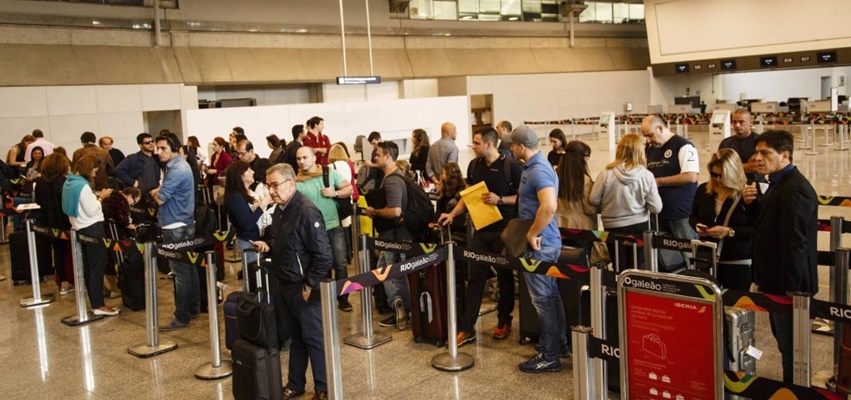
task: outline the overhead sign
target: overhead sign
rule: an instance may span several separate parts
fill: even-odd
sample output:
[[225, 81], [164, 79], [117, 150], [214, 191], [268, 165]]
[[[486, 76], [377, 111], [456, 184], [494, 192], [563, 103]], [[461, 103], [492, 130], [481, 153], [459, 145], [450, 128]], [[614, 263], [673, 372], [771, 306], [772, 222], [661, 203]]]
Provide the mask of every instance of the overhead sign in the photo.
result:
[[337, 85], [350, 85], [373, 84], [381, 84], [381, 76], [337, 76]]
[[720, 289], [705, 280], [668, 274], [650, 273], [642, 271], [630, 272], [622, 274], [619, 280], [619, 292], [621, 296], [621, 370], [626, 379], [623, 385], [629, 399], [657, 398], [674, 400], [695, 399], [716, 399], [723, 395], [723, 380], [720, 374], [722, 341], [723, 334], [721, 325], [723, 308], [721, 302]]

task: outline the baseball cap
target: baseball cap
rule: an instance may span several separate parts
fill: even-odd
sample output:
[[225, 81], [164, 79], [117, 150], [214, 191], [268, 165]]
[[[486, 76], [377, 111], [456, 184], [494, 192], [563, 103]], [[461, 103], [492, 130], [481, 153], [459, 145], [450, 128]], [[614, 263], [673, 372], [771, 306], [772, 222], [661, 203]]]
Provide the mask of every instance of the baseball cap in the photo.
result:
[[528, 148], [534, 148], [539, 144], [539, 140], [537, 135], [533, 129], [526, 125], [522, 125], [514, 129], [510, 136], [510, 142], [520, 144]]

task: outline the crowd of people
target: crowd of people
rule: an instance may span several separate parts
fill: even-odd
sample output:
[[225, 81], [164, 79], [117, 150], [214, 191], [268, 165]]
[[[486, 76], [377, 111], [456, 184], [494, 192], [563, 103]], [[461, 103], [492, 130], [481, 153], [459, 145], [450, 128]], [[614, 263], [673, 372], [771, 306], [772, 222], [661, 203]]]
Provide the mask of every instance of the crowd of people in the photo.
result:
[[[699, 238], [717, 243], [718, 279], [724, 287], [748, 291], [753, 283], [766, 294], [785, 296], [792, 292], [818, 292], [815, 257], [817, 200], [813, 188], [793, 165], [793, 136], [786, 131], [751, 132], [748, 110], [734, 112], [735, 135], [723, 141], [706, 166], [711, 178], [698, 185], [700, 162], [694, 144], [670, 131], [659, 116], [647, 116], [641, 126], [641, 134], [626, 134], [618, 141], [614, 159], [595, 175], [588, 167], [592, 148], [579, 140], [567, 141], [562, 131], [555, 130], [548, 136], [553, 150], [544, 156], [537, 133], [526, 125], [513, 128], [507, 120], [473, 133], [474, 159], [464, 168], [458, 164], [457, 129], [450, 121], [440, 127], [441, 138], [432, 144], [425, 129], [412, 131], [410, 164], [399, 161], [399, 146], [374, 132], [367, 137], [374, 150], [362, 168], [374, 169], [375, 187], [384, 193], [381, 204], [369, 204], [365, 211], [380, 239], [395, 242], [417, 240], [401, 220], [409, 204], [411, 182], [437, 190], [437, 204], [433, 226], [462, 222], [468, 206], [460, 194], [464, 188], [484, 181], [488, 189], [480, 201], [498, 208], [503, 219], [476, 231], [467, 245], [473, 250], [500, 253], [507, 247], [503, 233], [515, 218], [529, 222], [516, 236], [527, 249], [518, 256], [556, 263], [562, 243], [558, 227], [606, 231], [638, 236], [658, 217], [658, 229], [681, 239]], [[304, 393], [306, 367], [312, 363], [315, 390], [320, 395], [327, 390], [318, 284], [324, 278], [345, 279], [352, 255], [350, 217], [339, 208], [356, 200], [365, 188], [357, 186], [357, 171], [344, 142], [332, 143], [319, 116], [292, 127], [290, 143], [274, 135], [264, 137], [271, 151], [270, 159], [260, 157], [242, 127], [234, 127], [227, 138], [214, 137], [208, 157], [194, 135], [184, 145], [173, 132], [137, 135], [138, 152], [126, 155], [112, 147], [112, 139], [86, 132], [70, 158], [36, 130], [9, 151], [6, 162], [35, 183], [30, 200], [39, 203], [41, 224], [103, 238], [105, 220], [119, 225], [123, 236], [132, 236], [135, 225], [127, 210], [138, 203], [158, 207], [157, 221], [164, 243], [180, 242], [197, 235], [194, 211], [198, 186], [214, 192], [236, 234], [235, 247], [241, 253], [253, 249], [271, 258], [270, 270], [275, 279], [273, 298], [280, 328], [292, 340], [285, 399]], [[561, 371], [561, 358], [570, 353], [564, 310], [555, 277], [522, 273], [542, 328], [536, 354], [518, 366], [523, 373]], [[115, 315], [119, 310], [104, 303], [117, 289], [111, 284], [104, 290], [104, 275], [114, 275], [115, 264], [103, 246], [82, 244], [86, 287], [94, 314]], [[192, 264], [170, 261], [175, 287], [175, 313], [160, 330], [186, 329], [200, 315], [198, 271]], [[467, 272], [464, 304], [458, 314], [458, 346], [477, 340], [475, 325], [491, 266], [471, 263]], [[387, 302], [377, 307], [390, 313], [379, 324], [404, 329], [410, 319], [411, 297], [406, 278], [384, 281]], [[513, 271], [496, 268], [499, 285], [498, 319], [491, 335], [496, 340], [508, 338], [512, 329], [515, 292]], [[784, 379], [791, 380], [791, 318], [773, 313], [770, 321], [783, 358]], [[50, 241], [61, 294], [73, 292], [63, 262], [68, 245], [59, 239]], [[623, 250], [594, 244], [591, 259], [607, 263], [616, 249], [625, 255], [619, 267], [642, 263]], [[383, 251], [373, 267], [381, 268], [405, 259], [406, 254]], [[353, 308], [346, 295], [336, 298], [339, 311], [350, 312]]]

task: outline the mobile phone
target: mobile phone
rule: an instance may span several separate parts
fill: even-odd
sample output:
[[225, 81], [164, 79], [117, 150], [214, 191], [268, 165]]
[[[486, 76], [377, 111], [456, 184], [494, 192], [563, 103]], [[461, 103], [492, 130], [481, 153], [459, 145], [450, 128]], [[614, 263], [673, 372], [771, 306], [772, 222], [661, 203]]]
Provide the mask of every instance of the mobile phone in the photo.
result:
[[696, 226], [697, 230], [707, 230], [708, 228], [708, 226], [704, 224], [700, 223], [696, 224]]

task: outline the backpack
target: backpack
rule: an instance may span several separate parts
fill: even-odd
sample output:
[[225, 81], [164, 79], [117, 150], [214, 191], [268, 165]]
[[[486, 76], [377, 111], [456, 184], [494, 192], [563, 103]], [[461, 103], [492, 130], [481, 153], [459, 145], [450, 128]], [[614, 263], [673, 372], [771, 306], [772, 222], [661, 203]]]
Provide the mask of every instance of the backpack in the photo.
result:
[[[506, 182], [508, 186], [510, 191], [510, 195], [516, 194], [517, 188], [514, 187], [513, 181], [511, 178], [511, 167], [512, 163], [508, 157], [504, 157], [502, 165], [503, 167], [503, 175]], [[474, 165], [485, 163], [484, 157], [478, 157], [469, 163], [468, 166], [466, 178], [470, 179], [473, 171]], [[486, 164], [484, 168], [487, 168]]]
[[410, 180], [396, 174], [391, 174], [389, 177], [395, 176], [404, 181], [407, 189], [408, 204], [399, 220], [399, 222], [404, 224], [412, 235], [415, 241], [424, 241], [427, 237], [429, 232], [428, 225], [434, 218], [434, 207], [428, 195], [423, 188]]
[[358, 171], [356, 177], [356, 184], [360, 193], [367, 192], [374, 189], [378, 186], [378, 170], [379, 169], [365, 166], [362, 166]]

